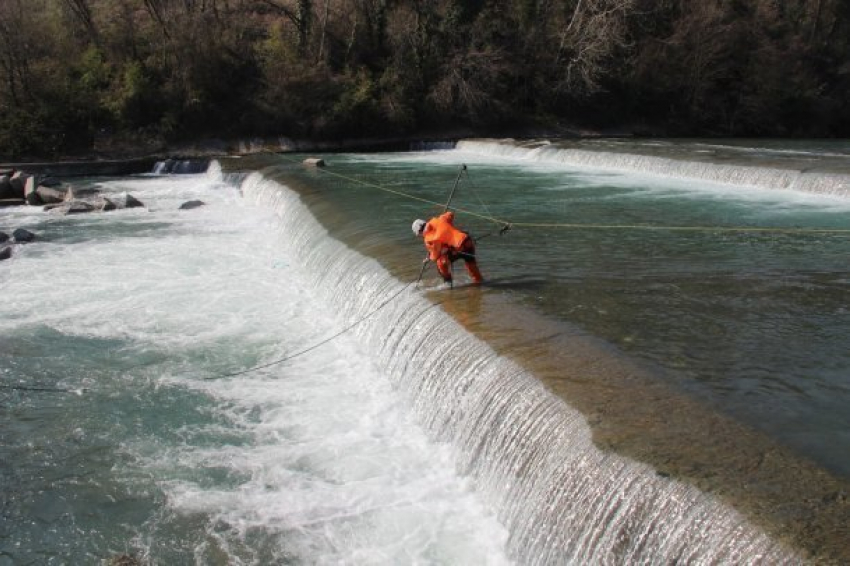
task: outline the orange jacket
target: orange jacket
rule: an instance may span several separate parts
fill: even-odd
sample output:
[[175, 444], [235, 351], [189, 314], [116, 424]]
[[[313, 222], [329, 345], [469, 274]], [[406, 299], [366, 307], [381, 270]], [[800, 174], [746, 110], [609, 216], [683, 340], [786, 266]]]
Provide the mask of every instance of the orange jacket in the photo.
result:
[[431, 260], [435, 261], [443, 254], [448, 253], [449, 249], [459, 249], [468, 235], [464, 232], [455, 228], [453, 224], [454, 216], [453, 212], [449, 211], [437, 217], [430, 219], [424, 228], [423, 235], [425, 245]]

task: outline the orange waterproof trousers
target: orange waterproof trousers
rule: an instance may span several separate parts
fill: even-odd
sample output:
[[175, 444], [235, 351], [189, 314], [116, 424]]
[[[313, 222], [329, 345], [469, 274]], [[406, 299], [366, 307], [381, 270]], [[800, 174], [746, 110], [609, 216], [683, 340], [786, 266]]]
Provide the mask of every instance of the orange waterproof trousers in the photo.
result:
[[438, 271], [445, 282], [452, 282], [452, 269], [451, 264], [458, 259], [463, 259], [467, 270], [473, 282], [477, 284], [482, 282], [483, 278], [477, 265], [475, 254], [475, 246], [473, 240], [468, 237], [464, 239], [459, 248], [449, 248], [448, 253], [440, 255], [436, 262]]

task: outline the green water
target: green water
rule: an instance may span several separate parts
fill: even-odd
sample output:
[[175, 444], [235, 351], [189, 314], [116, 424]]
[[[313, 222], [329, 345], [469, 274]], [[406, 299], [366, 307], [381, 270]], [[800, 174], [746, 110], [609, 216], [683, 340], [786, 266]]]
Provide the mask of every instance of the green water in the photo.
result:
[[[501, 237], [489, 234], [499, 227], [473, 215], [458, 213], [458, 223], [480, 238], [477, 256], [485, 277], [497, 283], [486, 292], [502, 293], [517, 303], [579, 327], [613, 345], [648, 367], [659, 379], [752, 426], [844, 477], [850, 477], [850, 358], [847, 337], [850, 332], [850, 234], [805, 232], [807, 228], [850, 228], [850, 199], [737, 187], [695, 181], [576, 169], [563, 165], [514, 162], [451, 152], [369, 155], [326, 155], [326, 173], [300, 166], [298, 156], [268, 156], [255, 162], [268, 174], [301, 189], [310, 204], [332, 213], [331, 234], [347, 241], [385, 241], [387, 260], [417, 264], [423, 253], [409, 229], [412, 219], [437, 214], [441, 209], [409, 197], [444, 203], [463, 163], [469, 165], [451, 207], [518, 223], [583, 224], [585, 228], [516, 228]], [[674, 231], [602, 227], [598, 225], [716, 227], [720, 230]], [[733, 227], [775, 227], [777, 232], [737, 232]], [[378, 190], [369, 183], [406, 194]]]

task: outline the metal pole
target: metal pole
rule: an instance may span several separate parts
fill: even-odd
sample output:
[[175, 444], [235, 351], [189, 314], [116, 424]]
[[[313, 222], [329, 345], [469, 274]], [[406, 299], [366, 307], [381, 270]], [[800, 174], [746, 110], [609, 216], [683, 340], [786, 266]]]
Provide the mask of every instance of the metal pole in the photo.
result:
[[467, 167], [465, 164], [462, 164], [461, 169], [456, 179], [446, 204], [444, 207], [443, 213], [448, 212], [449, 207], [457, 188], [462, 175], [466, 171]]

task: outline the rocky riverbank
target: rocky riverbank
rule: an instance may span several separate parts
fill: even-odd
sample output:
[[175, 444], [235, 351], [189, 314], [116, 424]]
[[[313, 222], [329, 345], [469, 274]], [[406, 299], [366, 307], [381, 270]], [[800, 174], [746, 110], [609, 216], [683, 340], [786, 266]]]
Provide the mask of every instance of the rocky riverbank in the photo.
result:
[[[138, 173], [176, 174], [204, 172], [208, 166], [209, 158], [189, 158], [156, 160], [152, 158], [140, 158], [128, 160], [43, 163], [37, 163], [0, 167], [0, 208], [25, 206], [30, 207], [41, 207], [44, 212], [51, 215], [66, 215], [109, 211], [146, 206], [131, 194], [104, 196], [99, 190], [91, 188], [79, 189], [57, 177], [70, 178], [84, 176], [124, 175]], [[0, 261], [12, 258], [18, 247], [37, 240], [38, 235], [22, 228], [6, 227], [11, 234], [0, 229]], [[203, 201], [189, 201], [180, 207], [186, 210], [204, 205]]]

